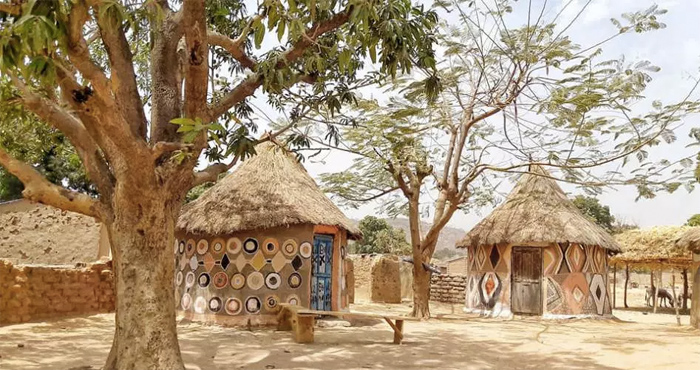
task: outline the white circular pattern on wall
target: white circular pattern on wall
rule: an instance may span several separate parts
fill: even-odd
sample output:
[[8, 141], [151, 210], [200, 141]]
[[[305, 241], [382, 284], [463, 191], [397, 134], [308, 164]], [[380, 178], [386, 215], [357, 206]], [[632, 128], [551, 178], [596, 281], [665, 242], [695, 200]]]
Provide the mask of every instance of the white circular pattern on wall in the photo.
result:
[[186, 311], [187, 309], [188, 311], [191, 305], [191, 296], [187, 293], [186, 293], [182, 296], [181, 305], [182, 309]]
[[185, 286], [188, 287], [188, 288], [193, 286], [195, 282], [195, 276], [194, 272], [188, 272], [185, 277]]
[[235, 237], [231, 237], [226, 243], [226, 250], [230, 253], [234, 254], [238, 254], [241, 250], [242, 246], [241, 240]]
[[198, 241], [197, 245], [196, 250], [198, 254], [203, 255], [208, 251], [209, 247], [208, 241], [206, 239], [202, 239]]
[[270, 272], [266, 277], [265, 280], [265, 284], [267, 288], [274, 290], [278, 288], [281, 284], [281, 278], [279, 274], [274, 272]]
[[281, 249], [285, 256], [290, 257], [290, 258], [295, 256], [298, 252], [298, 245], [296, 241], [292, 239], [287, 239], [283, 244]]
[[176, 279], [175, 280], [176, 286], [180, 286], [182, 283], [184, 279], [184, 277], [182, 271], [178, 271], [176, 275]]
[[278, 241], [274, 238], [268, 238], [263, 242], [262, 249], [263, 253], [267, 256], [274, 256], [279, 250], [279, 246]]
[[237, 274], [232, 275], [230, 280], [230, 284], [232, 288], [238, 290], [244, 287], [245, 283], [246, 283], [246, 279], [244, 275], [240, 273], [235, 273]]
[[258, 246], [258, 241], [254, 238], [247, 238], [243, 244], [243, 249], [246, 253], [250, 254], [254, 254], [258, 250], [259, 244]]
[[214, 297], [209, 300], [208, 306], [210, 311], [214, 313], [216, 313], [220, 311], [222, 307], [222, 303], [221, 298], [217, 297]]
[[307, 258], [307, 259], [311, 257], [313, 249], [311, 244], [308, 242], [304, 242], [300, 245], [299, 249], [299, 253], [303, 258]]
[[247, 313], [252, 314], [256, 314], [260, 312], [262, 306], [259, 298], [255, 296], [251, 296], [246, 299], [245, 306]]
[[223, 253], [225, 248], [226, 243], [223, 239], [219, 238], [212, 240], [211, 246], [211, 250], [214, 254], [219, 255]]
[[194, 311], [199, 314], [203, 314], [207, 308], [208, 304], [205, 298], [200, 296], [195, 299], [194, 306]]
[[238, 315], [241, 311], [243, 306], [240, 300], [236, 298], [229, 298], [226, 302], [224, 308], [227, 314], [232, 315]]
[[250, 289], [255, 290], [257, 290], [261, 288], [265, 283], [265, 279], [261, 272], [256, 271], [251, 273], [247, 276], [247, 285]]
[[300, 303], [299, 297], [297, 295], [293, 294], [288, 296], [286, 302], [292, 305], [299, 305]]

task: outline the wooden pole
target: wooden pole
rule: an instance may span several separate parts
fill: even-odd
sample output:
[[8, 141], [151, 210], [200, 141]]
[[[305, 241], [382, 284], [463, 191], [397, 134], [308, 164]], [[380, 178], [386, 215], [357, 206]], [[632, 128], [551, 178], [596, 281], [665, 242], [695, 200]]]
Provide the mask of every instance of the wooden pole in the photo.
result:
[[624, 306], [625, 308], [629, 308], [627, 301], [627, 294], [629, 278], [629, 265], [627, 262], [625, 265], [625, 276], [624, 295]]
[[678, 326], [681, 326], [681, 320], [679, 310], [679, 305], [677, 299], [675, 288], [675, 271], [672, 270], [672, 281], [671, 285], [673, 297], [673, 307], [675, 308], [676, 318]]
[[651, 289], [652, 295], [653, 309], [653, 313], [657, 313], [657, 290], [654, 279], [654, 272], [655, 271], [651, 270], [651, 282], [652, 286]]
[[613, 267], [613, 303], [612, 308], [615, 309], [616, 307], [616, 277], [617, 265], [616, 263]]
[[689, 269], [685, 268], [682, 270], [683, 286], [682, 307], [684, 311], [688, 309], [687, 301], [688, 299], [688, 291], [689, 287], [688, 280], [688, 270]]

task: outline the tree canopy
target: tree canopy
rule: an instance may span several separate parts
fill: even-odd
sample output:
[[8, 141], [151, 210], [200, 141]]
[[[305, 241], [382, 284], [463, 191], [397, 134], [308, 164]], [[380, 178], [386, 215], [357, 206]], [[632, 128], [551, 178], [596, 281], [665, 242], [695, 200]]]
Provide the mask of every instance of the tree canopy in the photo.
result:
[[615, 221], [615, 217], [611, 214], [609, 206], [602, 205], [596, 197], [577, 195], [573, 200], [573, 202], [580, 211], [598, 225], [610, 233], [614, 230]]
[[363, 236], [362, 240], [356, 243], [354, 253], [375, 253], [403, 255], [410, 254], [411, 248], [409, 243], [407, 242], [405, 233], [402, 229], [392, 227], [386, 220], [371, 216], [365, 216], [358, 224]]
[[694, 214], [694, 215], [690, 217], [687, 221], [685, 225], [690, 226], [700, 226], [700, 214]]

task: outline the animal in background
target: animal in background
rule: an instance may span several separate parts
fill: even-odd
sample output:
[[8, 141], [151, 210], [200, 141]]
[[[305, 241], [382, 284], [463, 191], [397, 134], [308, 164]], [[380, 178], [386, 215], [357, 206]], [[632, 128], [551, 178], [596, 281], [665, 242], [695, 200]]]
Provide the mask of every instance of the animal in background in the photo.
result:
[[[659, 307], [674, 307], [674, 302], [672, 294], [668, 290], [664, 288], [657, 288], [657, 299], [659, 299]], [[646, 306], [652, 306], [653, 301], [652, 300], [653, 297], [652, 288], [647, 287], [645, 295]]]

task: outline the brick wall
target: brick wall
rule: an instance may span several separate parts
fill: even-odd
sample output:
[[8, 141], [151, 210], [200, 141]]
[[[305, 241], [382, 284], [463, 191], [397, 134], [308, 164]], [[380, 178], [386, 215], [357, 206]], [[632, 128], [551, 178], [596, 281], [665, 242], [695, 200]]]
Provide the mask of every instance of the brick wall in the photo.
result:
[[464, 303], [465, 299], [466, 283], [467, 277], [461, 275], [433, 274], [431, 280], [430, 300], [448, 303]]
[[17, 323], [58, 317], [114, 311], [113, 273], [107, 263], [98, 263], [82, 267], [62, 266], [14, 265], [8, 261], [0, 260], [0, 325]]

